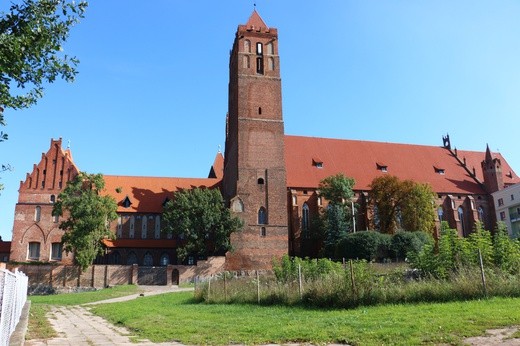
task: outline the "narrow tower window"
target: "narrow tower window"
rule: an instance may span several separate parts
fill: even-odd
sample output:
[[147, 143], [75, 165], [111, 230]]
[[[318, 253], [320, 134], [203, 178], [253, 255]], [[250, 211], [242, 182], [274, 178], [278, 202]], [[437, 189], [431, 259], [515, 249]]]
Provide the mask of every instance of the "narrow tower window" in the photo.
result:
[[258, 109], [258, 114], [261, 115], [262, 113], [262, 109], [260, 106]]
[[266, 209], [264, 207], [260, 207], [259, 211], [258, 212], [258, 224], [267, 224], [267, 218]]
[[256, 62], [256, 72], [259, 74], [264, 74], [263, 58], [261, 57], [257, 57]]
[[251, 42], [249, 40], [245, 40], [244, 43], [244, 52], [250, 53], [251, 51]]
[[250, 60], [249, 56], [243, 56], [243, 68], [250, 68]]
[[268, 70], [273, 71], [275, 67], [274, 62], [274, 58], [270, 57], [268, 60]]
[[39, 222], [41, 218], [41, 208], [40, 206], [36, 206], [35, 209], [34, 221], [37, 222]]
[[259, 55], [263, 55], [263, 47], [262, 43], [258, 42], [257, 41], [256, 48], [256, 54]]
[[272, 55], [274, 54], [274, 51], [272, 42], [268, 42], [270, 43], [267, 43], [266, 47], [267, 51], [267, 54]]
[[307, 204], [308, 203], [304, 203], [302, 207], [302, 231], [304, 239], [309, 237], [309, 208]]

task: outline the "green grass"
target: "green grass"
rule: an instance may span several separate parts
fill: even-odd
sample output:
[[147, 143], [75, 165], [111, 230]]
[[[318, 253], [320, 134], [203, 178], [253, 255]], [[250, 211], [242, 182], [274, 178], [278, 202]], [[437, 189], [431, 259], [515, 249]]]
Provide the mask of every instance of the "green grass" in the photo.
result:
[[29, 313], [28, 330], [26, 336], [26, 340], [39, 339], [46, 339], [51, 338], [56, 336], [56, 333], [45, 316], [49, 310], [49, 306], [44, 304], [31, 304], [31, 308]]
[[489, 300], [445, 303], [389, 305], [358, 308], [350, 310], [340, 309], [311, 309], [299, 307], [275, 306], [260, 306], [248, 304], [212, 304], [196, 303], [193, 298], [193, 293], [185, 292], [140, 298], [136, 300], [120, 303], [94, 306], [92, 311], [116, 324], [123, 325], [142, 337], [156, 342], [179, 341], [185, 344], [210, 344], [214, 345], [241, 344], [259, 344], [295, 342], [319, 344], [336, 342], [357, 345], [461, 344], [464, 337], [483, 335], [487, 329], [520, 324], [520, 299], [508, 298], [494, 298]]
[[122, 285], [95, 291], [76, 293], [69, 293], [50, 295], [43, 295], [39, 296], [35, 295], [28, 298], [33, 304], [68, 305], [79, 305], [91, 302], [114, 298], [134, 294], [140, 292], [138, 287], [134, 285]]

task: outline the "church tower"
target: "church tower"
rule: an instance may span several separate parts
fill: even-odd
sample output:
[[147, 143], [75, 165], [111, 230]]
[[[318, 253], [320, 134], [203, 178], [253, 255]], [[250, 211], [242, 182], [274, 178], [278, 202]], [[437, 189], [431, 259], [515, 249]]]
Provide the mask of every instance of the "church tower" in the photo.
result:
[[288, 252], [287, 196], [284, 151], [284, 126], [282, 114], [282, 105], [280, 67], [278, 52], [278, 37], [276, 28], [269, 28], [255, 10], [245, 25], [239, 25], [230, 55], [230, 69], [228, 111], [226, 122], [226, 140], [223, 187], [223, 194], [233, 212], [243, 220], [244, 226], [242, 231], [232, 235], [231, 240], [234, 250], [227, 254], [226, 262], [228, 270], [270, 268], [273, 257], [280, 257]]
[[502, 166], [500, 158], [493, 158], [490, 150], [488, 145], [486, 151], [485, 160], [481, 162], [484, 178], [484, 186], [488, 193], [492, 193], [503, 189], [504, 187], [502, 171]]

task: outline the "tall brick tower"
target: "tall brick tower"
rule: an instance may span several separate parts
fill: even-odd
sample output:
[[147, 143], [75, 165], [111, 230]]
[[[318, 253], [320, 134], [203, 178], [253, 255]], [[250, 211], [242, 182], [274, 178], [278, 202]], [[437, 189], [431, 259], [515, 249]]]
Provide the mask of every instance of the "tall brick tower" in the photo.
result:
[[488, 193], [492, 193], [503, 189], [504, 187], [502, 171], [502, 166], [500, 158], [493, 158], [490, 150], [488, 145], [486, 151], [485, 160], [481, 162], [484, 178], [484, 184], [486, 189]]
[[273, 257], [280, 257], [288, 252], [288, 235], [286, 177], [284, 154], [284, 126], [282, 114], [281, 84], [277, 29], [268, 27], [255, 10], [245, 25], [239, 25], [230, 56], [229, 107], [226, 125], [226, 139], [223, 187], [224, 198], [228, 201], [233, 212], [242, 218], [244, 225], [243, 231], [233, 235], [231, 241], [235, 250], [227, 254], [226, 265], [229, 270], [246, 269], [270, 269]]

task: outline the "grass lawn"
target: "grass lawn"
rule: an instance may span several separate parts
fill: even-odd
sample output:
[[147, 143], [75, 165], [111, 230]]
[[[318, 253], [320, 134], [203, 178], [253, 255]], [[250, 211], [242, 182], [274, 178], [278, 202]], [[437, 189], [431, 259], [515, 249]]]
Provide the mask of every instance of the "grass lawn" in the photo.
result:
[[97, 301], [123, 296], [134, 294], [139, 292], [139, 288], [134, 285], [125, 285], [123, 286], [115, 286], [111, 288], [88, 292], [59, 294], [53, 295], [29, 296], [28, 298], [31, 302], [28, 330], [26, 337], [27, 340], [36, 339], [49, 339], [57, 335], [45, 316], [49, 310], [51, 305], [77, 305]]
[[208, 344], [258, 344], [300, 342], [317, 344], [330, 343], [347, 343], [355, 345], [373, 345], [460, 344], [465, 337], [485, 334], [486, 329], [520, 324], [520, 299], [506, 298], [494, 298], [490, 300], [429, 304], [389, 305], [344, 310], [334, 309], [328, 310], [293, 307], [219, 304], [200, 304], [193, 301], [193, 292], [184, 292], [140, 298], [136, 300], [120, 303], [94, 306], [92, 311], [116, 324], [123, 325], [132, 330], [141, 337], [157, 342], [174, 341], [195, 345]]

